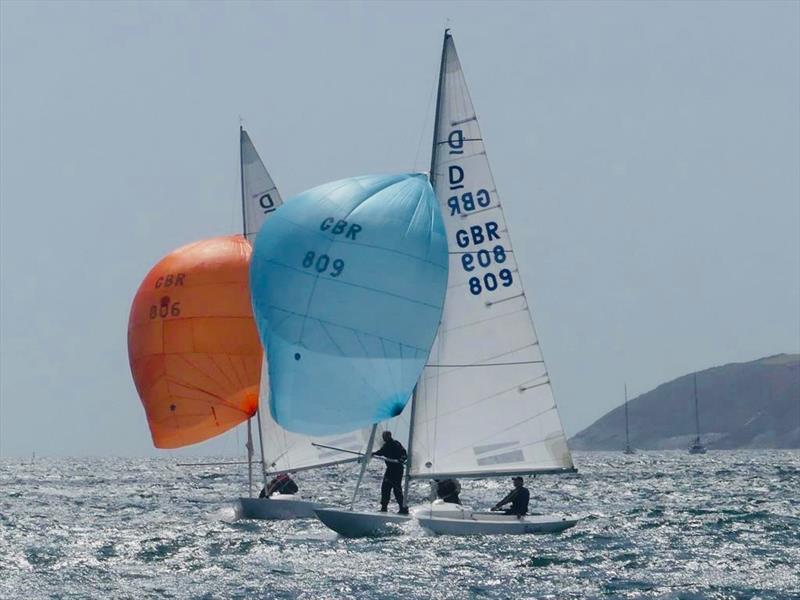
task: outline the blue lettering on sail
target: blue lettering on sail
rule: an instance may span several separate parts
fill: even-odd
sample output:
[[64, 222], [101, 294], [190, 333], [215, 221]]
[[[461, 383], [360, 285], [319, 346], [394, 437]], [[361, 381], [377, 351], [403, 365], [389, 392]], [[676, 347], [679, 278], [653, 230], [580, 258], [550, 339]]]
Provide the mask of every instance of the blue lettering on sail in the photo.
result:
[[464, 185], [462, 183], [464, 179], [464, 171], [460, 166], [456, 165], [451, 165], [448, 169], [450, 188], [452, 190], [463, 189]]
[[330, 231], [331, 234], [337, 235], [341, 234], [347, 229], [345, 237], [349, 239], [356, 240], [356, 234], [364, 228], [360, 224], [351, 223], [348, 229], [348, 222], [345, 220], [337, 220], [331, 217], [327, 217], [322, 222], [320, 226], [320, 231]]
[[447, 203], [451, 211], [449, 216], [453, 216], [457, 214], [461, 214], [462, 210], [465, 212], [470, 212], [476, 210], [476, 208], [486, 208], [491, 204], [491, 199], [488, 191], [484, 189], [480, 189], [474, 194], [471, 192], [466, 192], [460, 196], [456, 195], [449, 198]]
[[448, 137], [448, 144], [450, 149], [449, 154], [463, 154], [463, 146], [464, 140], [463, 131], [459, 129], [451, 131]]

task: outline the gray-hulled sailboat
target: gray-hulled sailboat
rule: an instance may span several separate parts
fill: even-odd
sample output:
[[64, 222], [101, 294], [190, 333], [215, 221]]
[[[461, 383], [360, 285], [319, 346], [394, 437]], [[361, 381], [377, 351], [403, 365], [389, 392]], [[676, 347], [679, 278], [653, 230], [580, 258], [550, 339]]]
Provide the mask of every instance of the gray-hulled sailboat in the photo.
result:
[[[355, 461], [367, 444], [370, 433], [369, 428], [335, 436], [312, 437], [290, 432], [279, 426], [270, 414], [269, 397], [268, 358], [265, 354], [262, 366], [257, 417], [257, 433], [259, 442], [260, 460], [254, 461], [261, 466], [261, 476], [265, 488], [269, 477], [283, 473], [292, 473]], [[252, 244], [262, 225], [282, 205], [282, 198], [246, 131], [240, 127], [241, 188], [244, 230], [244, 235]], [[254, 447], [251, 423], [248, 419], [247, 434], [249, 497], [239, 497], [239, 517], [255, 519], [283, 519], [314, 518], [314, 509], [325, 505], [294, 494], [283, 494], [278, 491], [265, 498], [253, 497], [253, 461]], [[343, 454], [325, 447], [332, 445], [352, 455]]]

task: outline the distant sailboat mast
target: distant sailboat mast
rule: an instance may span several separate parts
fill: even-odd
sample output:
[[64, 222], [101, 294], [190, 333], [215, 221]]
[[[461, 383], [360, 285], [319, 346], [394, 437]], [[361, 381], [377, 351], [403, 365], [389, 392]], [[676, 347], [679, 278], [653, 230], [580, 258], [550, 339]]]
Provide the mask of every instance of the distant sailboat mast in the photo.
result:
[[626, 442], [624, 452], [626, 454], [634, 454], [634, 451], [630, 444], [629, 433], [629, 419], [628, 406], [627, 383], [624, 386], [624, 404], [625, 426], [625, 430]]
[[693, 378], [694, 390], [695, 417], [696, 427], [696, 433], [695, 444], [699, 446], [701, 443], [700, 437], [699, 414], [698, 398], [697, 389], [697, 378], [695, 373]]

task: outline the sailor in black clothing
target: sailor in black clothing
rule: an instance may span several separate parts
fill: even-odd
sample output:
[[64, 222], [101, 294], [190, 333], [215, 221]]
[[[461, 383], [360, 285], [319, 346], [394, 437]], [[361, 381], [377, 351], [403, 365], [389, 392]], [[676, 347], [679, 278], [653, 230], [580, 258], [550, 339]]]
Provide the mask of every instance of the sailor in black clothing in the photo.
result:
[[461, 490], [461, 486], [457, 479], [451, 478], [447, 479], [434, 479], [432, 484], [434, 493], [434, 499], [437, 498], [447, 503], [461, 504], [459, 494]]
[[527, 514], [530, 496], [529, 490], [523, 486], [523, 477], [513, 477], [512, 481], [515, 488], [508, 494], [491, 509], [493, 511], [500, 511], [504, 505], [511, 503], [511, 508], [504, 510], [505, 514], [516, 515], [520, 517]]
[[394, 496], [399, 506], [398, 514], [408, 514], [408, 510], [403, 501], [402, 481], [404, 469], [404, 463], [407, 457], [406, 450], [399, 441], [393, 439], [390, 431], [384, 431], [382, 435], [384, 443], [382, 447], [372, 455], [392, 459], [386, 461], [386, 467], [381, 488], [381, 512], [387, 512], [390, 496], [390, 492], [394, 491]]
[[299, 488], [291, 477], [286, 473], [281, 473], [271, 480], [260, 492], [259, 498], [268, 498], [275, 493], [289, 495], [295, 494]]

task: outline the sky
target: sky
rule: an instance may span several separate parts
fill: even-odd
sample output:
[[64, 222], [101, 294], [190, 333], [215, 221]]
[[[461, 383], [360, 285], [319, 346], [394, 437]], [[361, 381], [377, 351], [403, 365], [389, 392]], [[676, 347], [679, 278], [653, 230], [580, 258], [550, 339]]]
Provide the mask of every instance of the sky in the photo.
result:
[[179, 451], [154, 450], [128, 365], [126, 332], [130, 303], [144, 275], [164, 255], [189, 241], [241, 231], [237, 127], [242, 119], [284, 198], [327, 181], [355, 175], [428, 169], [435, 88], [444, 26], [452, 30], [479, 120], [565, 429], [571, 436], [621, 402], [624, 382], [632, 397], [693, 370], [800, 349], [800, 2], [335, 3], [27, 2], [0, 1], [0, 456], [58, 455], [177, 456], [243, 453], [241, 427], [214, 441]]

